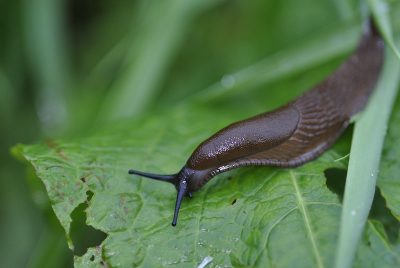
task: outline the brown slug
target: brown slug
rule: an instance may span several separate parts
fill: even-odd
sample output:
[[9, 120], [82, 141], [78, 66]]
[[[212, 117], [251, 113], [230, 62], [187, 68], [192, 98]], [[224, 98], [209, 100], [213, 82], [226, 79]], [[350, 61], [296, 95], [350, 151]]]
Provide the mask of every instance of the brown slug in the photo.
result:
[[273, 111], [264, 113], [248, 119], [234, 123], [222, 129], [203, 142], [196, 148], [183, 167], [178, 173], [170, 175], [161, 175], [146, 173], [134, 170], [129, 170], [129, 174], [134, 174], [153, 179], [169, 182], [175, 185], [177, 192], [177, 197], [172, 225], [175, 227], [182, 200], [185, 195], [191, 197], [193, 192], [198, 190], [213, 177], [220, 173], [243, 166], [265, 165], [288, 168], [296, 167], [316, 158], [331, 146], [349, 125], [350, 118], [363, 109], [378, 79], [383, 62], [384, 50], [383, 41], [371, 22], [369, 28], [364, 31], [358, 46], [354, 53], [332, 74], [325, 80], [295, 100]]

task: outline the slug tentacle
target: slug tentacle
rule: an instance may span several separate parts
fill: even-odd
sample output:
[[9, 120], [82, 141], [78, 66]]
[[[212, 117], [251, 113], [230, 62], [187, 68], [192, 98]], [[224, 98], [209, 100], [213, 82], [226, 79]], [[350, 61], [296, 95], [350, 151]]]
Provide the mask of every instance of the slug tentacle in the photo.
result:
[[131, 169], [127, 172], [132, 175], [137, 175], [155, 180], [163, 181], [171, 183], [177, 187], [179, 186], [178, 174], [166, 175], [156, 174], [143, 172]]
[[[172, 223], [172, 226], [176, 226], [179, 212], [180, 208], [183, 198], [187, 193], [188, 189], [186, 180], [181, 180], [181, 182], [180, 182], [177, 194], [176, 202], [174, 211], [174, 215]], [[190, 193], [189, 195], [191, 195]]]
[[222, 129], [203, 142], [196, 148], [179, 173], [170, 175], [159, 175], [130, 170], [129, 173], [174, 184], [178, 192], [175, 207], [172, 225], [176, 225], [180, 207], [184, 196], [190, 196], [211, 179], [218, 174], [238, 167], [252, 165], [264, 165], [289, 168], [301, 165], [318, 157], [334, 143], [349, 125], [351, 117], [363, 109], [377, 82], [383, 63], [383, 42], [371, 23], [369, 29], [365, 31], [355, 52], [337, 70], [321, 83], [295, 100], [280, 108], [245, 120], [234, 123]]

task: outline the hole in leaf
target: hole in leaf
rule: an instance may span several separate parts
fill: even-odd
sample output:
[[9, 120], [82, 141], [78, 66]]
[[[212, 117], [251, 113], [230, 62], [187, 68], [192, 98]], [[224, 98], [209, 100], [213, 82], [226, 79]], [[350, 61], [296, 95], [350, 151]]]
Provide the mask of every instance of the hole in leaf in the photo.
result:
[[376, 186], [374, 198], [369, 216], [369, 218], [377, 220], [382, 223], [390, 242], [394, 243], [397, 242], [398, 236], [398, 230], [400, 230], [400, 223], [393, 215], [387, 207], [386, 202], [379, 189]]
[[324, 171], [325, 176], [327, 180], [326, 181], [326, 182], [328, 189], [335, 193], [339, 196], [341, 202], [343, 200], [347, 171], [344, 169], [333, 168], [329, 168]]
[[94, 261], [95, 260], [95, 256], [93, 254], [90, 258], [90, 261]]
[[[382, 223], [390, 241], [394, 243], [396, 242], [398, 235], [398, 231], [400, 228], [400, 222], [397, 221], [395, 217], [391, 214], [390, 210], [386, 207], [386, 203], [384, 198], [381, 194], [378, 188], [375, 189], [375, 194], [370, 213], [369, 218], [375, 219]], [[324, 171], [325, 175], [327, 179], [327, 187], [333, 192], [337, 194], [342, 202], [344, 194], [347, 170], [341, 169], [332, 168]]]
[[237, 199], [234, 199], [231, 203], [231, 205], [234, 205], [236, 203]]
[[[102, 243], [102, 241], [106, 238], [107, 234], [86, 224], [86, 215], [85, 211], [88, 206], [87, 202], [85, 202], [76, 207], [71, 214], [72, 221], [70, 229], [70, 235], [74, 245], [74, 254], [78, 256], [82, 256], [86, 252], [89, 247], [94, 247]], [[89, 200], [92, 198], [93, 194], [91, 191], [87, 191], [88, 199]], [[89, 259], [94, 261], [94, 255]]]
[[88, 191], [86, 192], [87, 198], [87, 202], [89, 202], [92, 198], [94, 194], [92, 191]]

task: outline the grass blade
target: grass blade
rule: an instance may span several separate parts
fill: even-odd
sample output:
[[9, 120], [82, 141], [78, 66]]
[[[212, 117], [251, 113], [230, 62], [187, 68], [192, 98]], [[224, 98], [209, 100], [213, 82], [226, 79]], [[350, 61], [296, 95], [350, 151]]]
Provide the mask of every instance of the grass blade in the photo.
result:
[[359, 24], [354, 21], [348, 21], [333, 25], [332, 28], [325, 29], [321, 32], [317, 34], [313, 34], [311, 38], [290, 48], [284, 49], [256, 63], [238, 71], [232, 74], [226, 75], [220, 81], [201, 91], [195, 97], [199, 100], [207, 100], [221, 96], [229, 93], [242, 91], [252, 89], [270, 82], [279, 80], [283, 78], [328, 61], [351, 50], [356, 45], [360, 28]]
[[393, 36], [390, 24], [389, 17], [389, 8], [388, 3], [384, 0], [368, 0], [368, 4], [370, 9], [371, 10], [375, 20], [387, 45], [391, 48], [396, 57], [400, 60], [400, 53], [394, 42]]
[[192, 19], [206, 8], [210, 8], [220, 2], [218, 1], [180, 1], [159, 1], [151, 2], [143, 1], [143, 10], [146, 10], [146, 16], [139, 18], [137, 24], [139, 28], [130, 33], [129, 39], [132, 40], [129, 44], [130, 49], [125, 58], [124, 66], [118, 79], [112, 88], [110, 93], [106, 98], [99, 117], [109, 119], [134, 116], [138, 115], [148, 107], [158, 93], [160, 83], [166, 75], [166, 70], [174, 55], [180, 47]]
[[25, 23], [24, 28], [28, 44], [26, 48], [35, 79], [38, 81], [37, 96], [37, 107], [39, 118], [41, 121], [43, 129], [47, 134], [54, 135], [62, 133], [66, 128], [68, 121], [67, 101], [70, 79], [66, 41], [66, 37], [65, 26], [63, 20], [65, 16], [63, 8], [63, 1], [44, 0], [34, 3], [30, 1], [25, 1]]
[[351, 267], [363, 229], [367, 219], [371, 206], [373, 200], [380, 158], [389, 118], [398, 87], [400, 67], [400, 64], [391, 49], [387, 48], [384, 68], [376, 89], [367, 108], [358, 122], [356, 122], [353, 136], [345, 190], [341, 222], [335, 267], [340, 268]]

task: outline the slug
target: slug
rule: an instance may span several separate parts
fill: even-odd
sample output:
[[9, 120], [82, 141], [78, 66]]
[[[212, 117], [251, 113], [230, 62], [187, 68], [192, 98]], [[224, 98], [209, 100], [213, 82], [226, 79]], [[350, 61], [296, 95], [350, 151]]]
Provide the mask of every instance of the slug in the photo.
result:
[[286, 168], [294, 168], [318, 157], [332, 145], [344, 131], [349, 124], [351, 117], [363, 109], [377, 82], [383, 62], [384, 52], [383, 40], [370, 22], [363, 33], [356, 50], [340, 67], [325, 80], [301, 96], [280, 108], [232, 124], [222, 129], [204, 141], [196, 148], [183, 167], [178, 173], [170, 175], [161, 175], [142, 172], [130, 169], [128, 173], [171, 183], [177, 188], [177, 195], [172, 226], [176, 226], [178, 215], [182, 200], [186, 196], [192, 197], [192, 193], [198, 190], [207, 182], [215, 176], [221, 173], [238, 167], [264, 165]]

